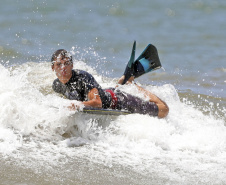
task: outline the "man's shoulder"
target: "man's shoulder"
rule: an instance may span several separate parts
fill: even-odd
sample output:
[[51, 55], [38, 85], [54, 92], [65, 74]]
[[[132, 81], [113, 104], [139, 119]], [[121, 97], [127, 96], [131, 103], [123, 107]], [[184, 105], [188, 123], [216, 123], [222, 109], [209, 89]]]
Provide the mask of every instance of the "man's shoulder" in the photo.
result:
[[58, 78], [53, 81], [53, 85], [57, 85], [61, 84], [60, 80]]
[[60, 82], [59, 78], [56, 78], [53, 82], [53, 83]]
[[58, 78], [54, 80], [52, 86], [52, 88], [55, 92], [60, 93], [64, 93], [65, 89], [63, 84], [62, 84]]
[[92, 75], [88, 72], [80, 69], [75, 69], [73, 70], [75, 74], [80, 75]]
[[89, 72], [82, 70], [78, 69], [74, 69], [76, 70], [72, 70], [74, 71], [74, 75], [77, 76], [84, 78], [91, 78], [89, 77], [93, 78], [93, 77]]

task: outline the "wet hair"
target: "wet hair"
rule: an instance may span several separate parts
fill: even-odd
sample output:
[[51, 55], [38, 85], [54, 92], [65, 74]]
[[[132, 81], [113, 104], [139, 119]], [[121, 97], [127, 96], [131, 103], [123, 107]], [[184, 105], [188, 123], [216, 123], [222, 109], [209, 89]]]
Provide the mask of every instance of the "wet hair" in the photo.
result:
[[60, 56], [63, 58], [61, 59], [68, 58], [69, 58], [71, 63], [72, 63], [72, 58], [71, 54], [64, 49], [59, 49], [57, 50], [53, 53], [53, 54], [51, 58], [52, 65], [53, 65], [56, 59]]

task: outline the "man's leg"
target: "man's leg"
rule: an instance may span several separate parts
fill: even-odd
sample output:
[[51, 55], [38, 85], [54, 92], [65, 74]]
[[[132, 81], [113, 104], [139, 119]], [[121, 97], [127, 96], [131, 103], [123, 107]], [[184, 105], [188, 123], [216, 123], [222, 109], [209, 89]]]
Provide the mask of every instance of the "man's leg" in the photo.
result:
[[[155, 95], [141, 87], [136, 84], [135, 84], [140, 92], [141, 92], [147, 97], [148, 97], [150, 102], [155, 102], [158, 107], [159, 111], [158, 116], [159, 118], [163, 118], [167, 116], [169, 112], [169, 108], [166, 103], [159, 98]], [[118, 83], [120, 84], [122, 83], [124, 79], [124, 75], [119, 79]], [[132, 83], [132, 82], [134, 79], [134, 77], [130, 77], [130, 80], [129, 78], [128, 83]]]

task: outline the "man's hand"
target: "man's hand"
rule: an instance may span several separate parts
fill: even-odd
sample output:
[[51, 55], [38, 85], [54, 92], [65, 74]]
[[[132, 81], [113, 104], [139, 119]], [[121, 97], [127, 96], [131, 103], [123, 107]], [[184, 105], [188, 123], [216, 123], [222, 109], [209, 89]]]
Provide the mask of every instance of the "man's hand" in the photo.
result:
[[[124, 74], [118, 81], [118, 84], [122, 84], [125, 78]], [[132, 83], [133, 79], [134, 81], [134, 76], [131, 76], [126, 83], [127, 84], [128, 83]]]
[[88, 94], [88, 101], [86, 101], [82, 102], [83, 105], [87, 107], [96, 107], [101, 108], [102, 106], [102, 101], [101, 99], [97, 88], [93, 88], [93, 90], [92, 88]]

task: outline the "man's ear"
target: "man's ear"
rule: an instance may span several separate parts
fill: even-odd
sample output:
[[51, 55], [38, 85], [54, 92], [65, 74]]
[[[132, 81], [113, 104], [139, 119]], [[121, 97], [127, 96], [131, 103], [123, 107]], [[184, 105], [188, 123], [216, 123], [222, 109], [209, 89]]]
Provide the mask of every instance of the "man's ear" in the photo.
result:
[[52, 71], [56, 71], [54, 69], [54, 64], [52, 64], [51, 68], [52, 66]]

